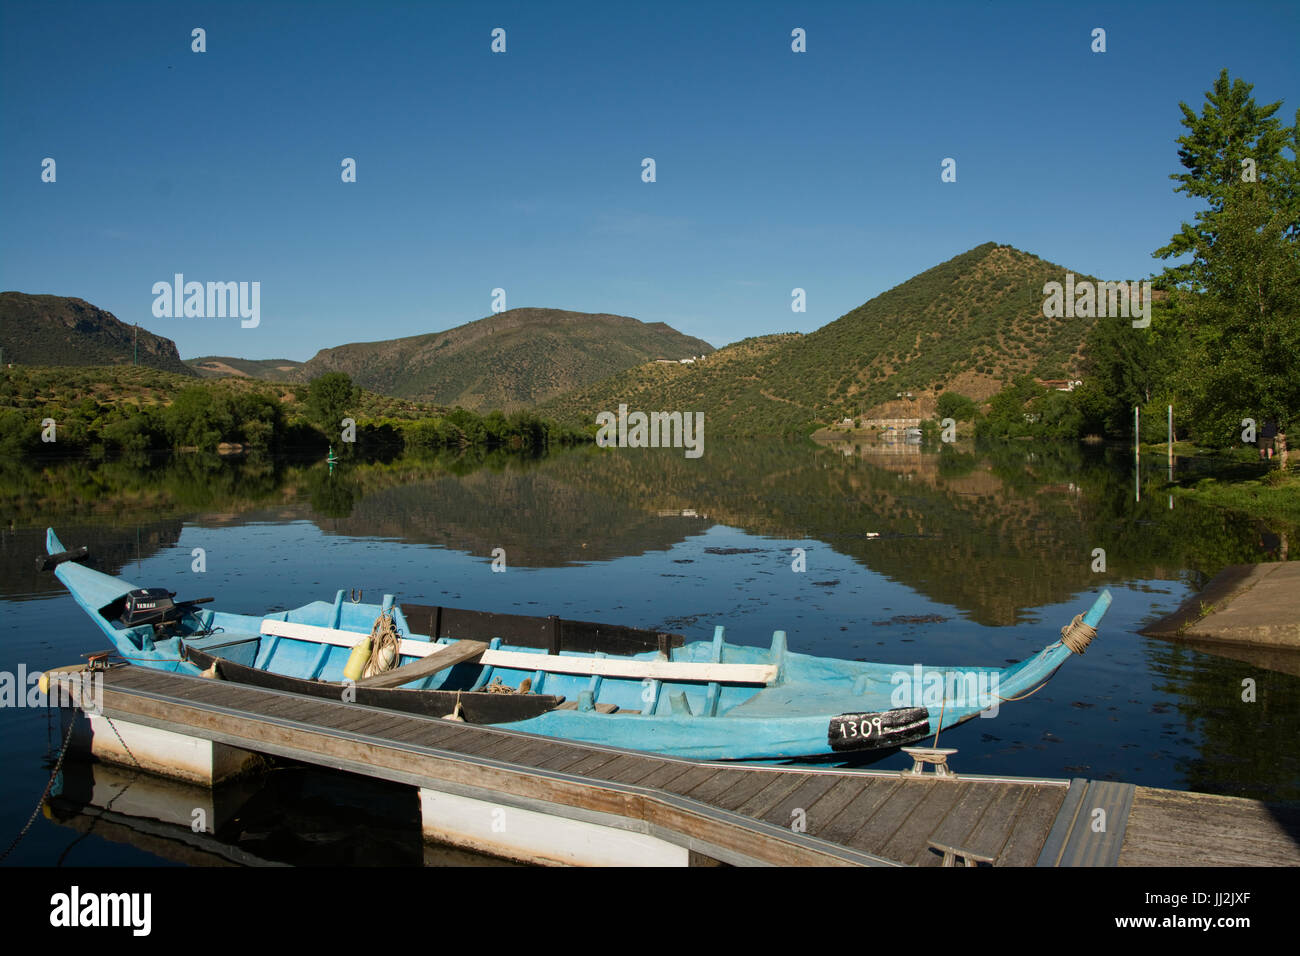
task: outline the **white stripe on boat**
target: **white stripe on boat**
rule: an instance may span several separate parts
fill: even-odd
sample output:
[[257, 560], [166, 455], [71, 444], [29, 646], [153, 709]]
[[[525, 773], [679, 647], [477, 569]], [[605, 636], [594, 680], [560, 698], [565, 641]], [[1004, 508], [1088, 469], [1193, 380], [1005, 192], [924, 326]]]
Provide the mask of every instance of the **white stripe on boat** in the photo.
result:
[[[733, 684], [768, 684], [777, 678], [778, 666], [774, 664], [733, 664], [710, 662], [680, 662], [559, 655], [514, 651], [486, 650], [479, 659], [481, 665], [514, 670], [673, 681], [715, 682]], [[267, 619], [260, 624], [263, 635], [352, 647], [369, 635], [298, 623]], [[425, 657], [446, 645], [406, 639], [400, 642], [400, 653], [405, 656]]]

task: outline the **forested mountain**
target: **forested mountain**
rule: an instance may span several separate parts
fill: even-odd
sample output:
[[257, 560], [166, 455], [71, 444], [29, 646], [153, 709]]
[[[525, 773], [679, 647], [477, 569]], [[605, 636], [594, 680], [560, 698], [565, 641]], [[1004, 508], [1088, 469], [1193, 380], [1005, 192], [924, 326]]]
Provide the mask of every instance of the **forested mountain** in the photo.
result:
[[1062, 379], [1079, 374], [1081, 347], [1093, 320], [1089, 318], [1045, 318], [1043, 312], [1045, 282], [1063, 282], [1067, 269], [1005, 245], [986, 243], [912, 278], [810, 334], [765, 336], [729, 345], [692, 366], [643, 365], [544, 404], [545, 412], [574, 423], [594, 421], [595, 413], [627, 403], [631, 409], [703, 411], [713, 430], [731, 434], [769, 434], [798, 430], [880, 408], [901, 393], [914, 395], [913, 410], [928, 414], [944, 388], [983, 400], [1019, 374]]
[[446, 331], [382, 341], [350, 344], [320, 351], [295, 374], [299, 380], [334, 371], [347, 373], [358, 385], [383, 394], [475, 410], [499, 409], [507, 411], [536, 404], [552, 397], [595, 382], [633, 366], [656, 360], [673, 360], [709, 354], [714, 350], [707, 342], [680, 333], [663, 323], [645, 323], [625, 316], [518, 307]]

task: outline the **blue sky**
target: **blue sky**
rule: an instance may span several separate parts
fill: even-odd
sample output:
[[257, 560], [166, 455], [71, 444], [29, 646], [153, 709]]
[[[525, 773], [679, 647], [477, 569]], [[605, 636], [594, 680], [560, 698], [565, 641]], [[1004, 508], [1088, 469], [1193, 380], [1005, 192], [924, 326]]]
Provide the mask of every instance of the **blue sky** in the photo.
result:
[[[668, 324], [719, 345], [751, 335], [816, 328], [913, 275], [987, 240], [1008, 243], [1082, 272], [1132, 280], [1159, 268], [1150, 255], [1196, 207], [1172, 192], [1181, 99], [1198, 109], [1221, 67], [1253, 84], [1258, 102], [1281, 101], [1286, 124], [1300, 105], [1300, 3], [1276, 3], [647, 3], [34, 3], [4, 1], [0, 15], [0, 289], [78, 296], [176, 341], [182, 353], [306, 359], [321, 347], [442, 330], [490, 314], [492, 289], [505, 288], [507, 305], [613, 312]], [[236, 318], [154, 318], [152, 286], [178, 273], [193, 281], [260, 281], [261, 325], [243, 329]], [[1090, 52], [1092, 28], [1107, 30], [1107, 53]], [[957, 159], [957, 182], [939, 181], [943, 158]], [[792, 288], [807, 290], [807, 313], [790, 311]], [[207, 53], [191, 53], [192, 28], [206, 29]], [[357, 160], [357, 183], [340, 182], [343, 158]], [[57, 183], [41, 183], [43, 158], [57, 160]], [[657, 183], [641, 182], [642, 158], [656, 159]], [[506, 29], [506, 54], [490, 52], [494, 27]], [[791, 52], [793, 28], [807, 30], [807, 53]]]

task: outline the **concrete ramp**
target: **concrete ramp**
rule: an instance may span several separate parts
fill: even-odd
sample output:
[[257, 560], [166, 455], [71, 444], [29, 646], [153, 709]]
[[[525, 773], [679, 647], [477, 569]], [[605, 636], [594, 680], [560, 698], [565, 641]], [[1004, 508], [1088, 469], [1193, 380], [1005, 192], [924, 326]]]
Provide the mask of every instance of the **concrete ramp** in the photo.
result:
[[1176, 612], [1139, 632], [1147, 636], [1212, 645], [1251, 645], [1263, 647], [1300, 649], [1300, 562], [1272, 562], [1254, 565], [1235, 565], [1224, 568], [1202, 591], [1187, 599]]

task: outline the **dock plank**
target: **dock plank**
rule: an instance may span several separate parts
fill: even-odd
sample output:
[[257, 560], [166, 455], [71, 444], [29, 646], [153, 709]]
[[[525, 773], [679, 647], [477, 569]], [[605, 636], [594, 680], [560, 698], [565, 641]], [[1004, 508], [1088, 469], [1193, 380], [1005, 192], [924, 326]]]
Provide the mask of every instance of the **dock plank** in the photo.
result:
[[999, 864], [1005, 866], [1033, 866], [1038, 858], [1058, 812], [1062, 805], [1066, 792], [1065, 787], [1041, 786], [1033, 789], [1017, 817], [1003, 849]]
[[939, 825], [917, 849], [916, 854], [909, 862], [919, 866], [940, 866], [943, 857], [928, 848], [928, 841], [933, 840], [950, 846], [967, 847], [969, 837], [999, 791], [999, 785], [987, 782], [962, 780], [957, 785], [961, 793], [956, 803], [945, 815]]
[[683, 792], [684, 796], [716, 806], [719, 799], [729, 788], [740, 785], [747, 779], [747, 772], [741, 769], [723, 768], [714, 768], [712, 775], [701, 780], [688, 791]]
[[689, 768], [686, 773], [680, 774], [667, 783], [662, 785], [663, 789], [679, 795], [684, 795], [703, 782], [713, 777], [718, 768], [707, 766], [697, 766]]
[[874, 821], [861, 831], [845, 841], [848, 845], [873, 852], [908, 863], [914, 863], [927, 847], [929, 841], [953, 809], [969, 791], [970, 785], [963, 781], [935, 781], [910, 814], [903, 820], [884, 844], [877, 842], [875, 835], [867, 832], [874, 828]]
[[876, 848], [884, 845], [897, 827], [907, 808], [904, 804], [914, 803], [915, 790], [906, 786], [899, 777], [887, 778], [874, 777], [869, 779], [867, 786], [828, 823], [815, 832], [819, 837], [846, 845], [855, 834], [863, 833], [863, 842], [874, 848], [869, 852], [878, 852]]
[[620, 755], [610, 752], [597, 751], [590, 753], [581, 760], [565, 768], [564, 773], [578, 776], [597, 777], [601, 768], [613, 762]]
[[299, 701], [315, 701], [315, 698], [306, 698], [285, 694], [265, 694], [251, 688], [206, 681], [184, 689], [184, 693], [180, 695], [171, 695], [180, 700], [207, 704], [234, 710], [240, 710], [258, 714], [271, 713], [271, 708]]
[[629, 775], [635, 778], [642, 777], [660, 766], [661, 761], [649, 756], [637, 756], [628, 754], [619, 756], [611, 763], [601, 768], [600, 775], [601, 779], [616, 782], [626, 782]]
[[[392, 710], [372, 710], [348, 704], [327, 704], [321, 707], [321, 702], [310, 697], [290, 698], [276, 705], [275, 713], [290, 719], [305, 719], [319, 723], [325, 723], [332, 727], [350, 728], [369, 721], [373, 717], [395, 717]], [[273, 713], [269, 710], [265, 713]]]
[[837, 778], [831, 787], [807, 809], [807, 832], [818, 837], [835, 819], [849, 803], [871, 784], [872, 778], [842, 776]]
[[676, 761], [662, 760], [658, 768], [643, 776], [634, 780], [629, 779], [625, 782], [639, 786], [658, 789], [666, 787], [691, 770], [695, 769], [695, 765], [684, 761]]
[[995, 865], [1000, 865], [1002, 849], [1014, 825], [1016, 815], [1032, 788], [1027, 786], [1003, 784], [1000, 788], [994, 800], [988, 805], [968, 837], [965, 848], [995, 857]]
[[498, 745], [508, 738], [487, 730], [482, 726], [457, 722], [450, 722], [463, 729], [463, 736], [457, 737], [455, 748], [458, 752], [470, 755], [481, 756], [485, 751]]
[[[329, 710], [314, 706], [316, 702], [310, 699], [287, 696], [258, 701], [253, 706], [245, 705], [243, 709], [247, 709], [260, 715], [289, 720], [297, 719], [300, 715], [312, 718], [317, 722], [328, 722], [332, 716]], [[197, 702], [208, 702], [200, 698], [189, 698]], [[223, 701], [222, 706], [229, 706]]]
[[535, 747], [531, 750], [517, 758], [516, 762], [534, 769], [541, 768], [543, 764], [570, 751], [564, 744], [551, 741], [537, 741]]
[[[183, 700], [201, 699], [216, 703], [218, 699], [238, 700], [241, 695], [239, 693], [243, 688], [237, 685], [225, 685], [223, 681], [203, 680], [188, 680], [171, 685], [154, 683], [146, 683], [141, 686], [134, 679], [131, 683], [131, 689], [139, 690], [149, 693], [165, 693], [170, 697]], [[251, 695], [243, 695], [243, 702], [254, 701], [258, 699]]]
[[133, 665], [111, 668], [103, 673], [104, 685], [150, 691], [161, 689], [171, 689], [176, 683], [177, 676], [160, 670]]
[[525, 737], [514, 739], [509, 747], [495, 751], [489, 758], [523, 766], [531, 766], [532, 757], [538, 753], [539, 749], [546, 746], [544, 742]]
[[518, 738], [507, 736], [493, 736], [482, 741], [475, 749], [475, 755], [481, 757], [489, 759], [503, 759], [505, 754], [526, 748], [532, 742], [527, 740], [522, 741]]
[[778, 774], [755, 769], [745, 769], [742, 779], [710, 801], [715, 805], [728, 810], [736, 810], [750, 798], [769, 785]]
[[1137, 787], [1118, 866], [1300, 866], [1300, 809], [1233, 797]]
[[174, 684], [150, 689], [155, 693], [165, 693], [169, 696], [181, 699], [204, 699], [216, 702], [226, 699], [235, 699], [250, 701], [266, 698], [280, 698], [291, 695], [277, 694], [267, 694], [264, 690], [247, 685], [229, 682], [219, 678], [215, 679], [190, 677], [183, 677]]
[[385, 731], [384, 736], [394, 741], [406, 743], [416, 743], [445, 750], [460, 751], [456, 742], [472, 738], [474, 734], [463, 725], [453, 722], [410, 722], [391, 730]]
[[586, 759], [591, 755], [591, 751], [576, 745], [564, 744], [560, 750], [546, 759], [534, 764], [536, 768], [554, 771], [560, 773], [567, 773], [569, 768]]
[[829, 790], [839, 780], [837, 776], [830, 774], [814, 774], [783, 799], [762, 814], [761, 819], [771, 824], [788, 827], [798, 820], [797, 811], [802, 811], [805, 827], [808, 808]]
[[381, 719], [373, 722], [368, 721], [366, 728], [358, 730], [354, 728], [353, 732], [357, 732], [387, 740], [390, 733], [404, 729], [410, 726], [410, 722], [401, 715], [390, 714], [386, 715], [379, 715]]
[[646, 754], [642, 756], [632, 757], [628, 763], [621, 762], [617, 765], [608, 768], [604, 779], [614, 782], [632, 785], [663, 768], [665, 761], [654, 755]]
[[772, 774], [768, 783], [736, 808], [736, 812], [761, 819], [766, 812], [804, 783], [811, 775], [782, 770], [781, 774]]

